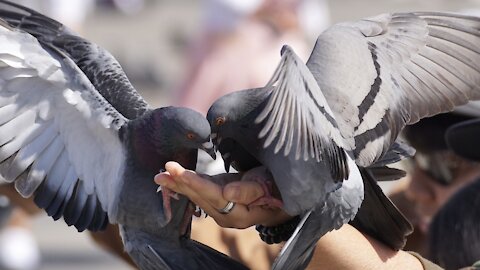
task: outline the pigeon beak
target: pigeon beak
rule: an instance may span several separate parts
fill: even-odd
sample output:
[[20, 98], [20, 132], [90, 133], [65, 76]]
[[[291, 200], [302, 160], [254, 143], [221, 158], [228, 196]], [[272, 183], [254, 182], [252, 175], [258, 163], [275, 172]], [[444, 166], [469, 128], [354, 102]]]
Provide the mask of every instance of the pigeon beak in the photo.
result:
[[216, 154], [214, 146], [212, 142], [210, 141], [203, 143], [200, 149], [204, 150], [207, 153], [215, 160], [216, 158]]
[[212, 133], [211, 136], [213, 144], [218, 147], [222, 141], [222, 137], [221, 137], [216, 133]]
[[210, 134], [213, 144], [216, 146], [218, 146], [218, 141], [217, 143], [218, 138], [218, 134], [216, 133], [211, 133], [211, 136]]
[[229, 173], [229, 171], [232, 161], [230, 153], [225, 153], [227, 154], [223, 154], [222, 157], [224, 161], [224, 167], [226, 172]]

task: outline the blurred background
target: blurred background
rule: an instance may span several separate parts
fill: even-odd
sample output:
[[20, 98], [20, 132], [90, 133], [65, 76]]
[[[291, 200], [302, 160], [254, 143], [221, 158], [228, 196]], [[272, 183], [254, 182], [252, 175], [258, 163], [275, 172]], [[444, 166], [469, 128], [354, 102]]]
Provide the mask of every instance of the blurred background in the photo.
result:
[[[386, 12], [428, 10], [473, 12], [480, 7], [480, 0], [473, 1], [425, 0], [421, 1], [407, 0], [330, 0], [277, 0], [178, 0], [172, 1], [134, 0], [34, 0], [30, 1], [15, 1], [37, 9], [68, 25], [84, 37], [108, 49], [120, 62], [135, 87], [153, 107], [175, 104], [189, 106], [205, 113], [209, 105], [218, 96], [232, 90], [265, 85], [279, 59], [280, 48], [285, 43], [289, 44], [306, 59], [314, 43], [315, 37], [330, 24], [347, 20], [353, 20]], [[77, 233], [75, 229], [65, 226], [64, 221], [54, 222], [41, 211], [28, 223], [33, 232], [33, 238], [38, 244], [40, 263], [30, 269], [54, 270], [59, 269], [132, 269], [123, 262], [97, 247], [86, 233]]]

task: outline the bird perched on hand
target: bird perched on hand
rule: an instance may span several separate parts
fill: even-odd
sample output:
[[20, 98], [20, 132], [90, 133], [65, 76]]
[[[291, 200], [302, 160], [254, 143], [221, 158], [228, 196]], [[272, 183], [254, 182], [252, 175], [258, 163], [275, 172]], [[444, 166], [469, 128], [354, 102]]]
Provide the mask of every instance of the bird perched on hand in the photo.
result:
[[241, 265], [222, 254], [190, 239], [190, 225], [194, 206], [183, 196], [171, 201], [169, 191], [165, 189], [159, 195], [153, 179], [169, 160], [175, 160], [187, 168], [195, 169], [198, 149], [202, 149], [214, 156], [209, 124], [201, 114], [186, 108], [170, 107], [151, 109], [130, 83], [117, 61], [104, 49], [76, 35], [61, 24], [30, 9], [5, 1], [0, 1], [0, 173], [6, 180], [13, 182], [19, 193], [25, 197], [34, 196], [34, 202], [56, 220], [63, 216], [67, 224], [73, 225], [79, 230], [101, 230], [109, 222], [119, 224], [125, 248], [140, 269], [246, 269]]
[[328, 231], [336, 229], [353, 219], [352, 224], [360, 230], [373, 236], [394, 249], [400, 249], [405, 244], [405, 236], [411, 232], [411, 225], [381, 191], [376, 182], [377, 179], [396, 179], [405, 173], [384, 166], [413, 154], [413, 149], [397, 141], [398, 134], [405, 125], [412, 124], [424, 117], [451, 110], [456, 106], [480, 97], [480, 19], [456, 14], [427, 12], [385, 14], [355, 22], [342, 23], [332, 26], [320, 35], [306, 64], [287, 46], [282, 47], [280, 64], [266, 87], [239, 91], [220, 98], [210, 107], [207, 117], [212, 127], [212, 139], [222, 154], [226, 168], [230, 165], [241, 170], [249, 169], [249, 164], [266, 166], [270, 171], [279, 190], [285, 211], [292, 216], [302, 215], [301, 221], [274, 264], [273, 269], [302, 269], [308, 264], [317, 240]]

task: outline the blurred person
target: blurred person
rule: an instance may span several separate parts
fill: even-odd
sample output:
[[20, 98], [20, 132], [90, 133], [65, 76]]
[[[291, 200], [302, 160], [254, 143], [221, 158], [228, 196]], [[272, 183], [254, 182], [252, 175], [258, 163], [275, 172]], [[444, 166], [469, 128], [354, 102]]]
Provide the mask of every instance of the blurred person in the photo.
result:
[[96, 0], [17, 0], [16, 3], [33, 9], [46, 15], [66, 25], [73, 30], [77, 32], [81, 32], [82, 30], [83, 24], [89, 12], [92, 10]]
[[0, 231], [0, 269], [9, 270], [30, 270], [37, 269], [40, 265], [41, 256], [39, 247], [31, 230], [31, 224], [30, 217], [41, 211], [33, 202], [33, 199], [25, 199], [16, 192], [13, 185], [4, 183], [0, 178], [0, 193], [2, 198], [1, 215], [2, 217]]
[[480, 217], [479, 213], [480, 205], [480, 178], [478, 178], [458, 191], [438, 212], [433, 219], [429, 229], [428, 241], [429, 245], [428, 255], [430, 259], [445, 269], [458, 269], [471, 266], [477, 262], [480, 269]]
[[404, 137], [408, 143], [416, 149], [416, 153], [414, 157], [406, 162], [408, 174], [408, 180], [393, 188], [389, 196], [410, 221], [414, 227], [414, 232], [408, 236], [406, 245], [404, 249], [417, 252], [423, 256], [427, 256], [428, 244], [427, 238], [429, 225], [433, 217], [437, 212], [449, 199], [455, 193], [460, 189], [480, 177], [480, 163], [463, 158], [449, 149], [445, 140], [445, 135], [448, 128], [455, 124], [480, 116], [480, 107], [478, 102], [472, 102], [468, 105], [463, 107], [454, 112], [442, 114], [420, 120], [419, 122], [404, 129]]
[[[480, 179], [478, 176], [475, 181], [459, 190], [438, 212], [434, 217], [430, 225], [428, 238], [429, 246], [428, 254], [430, 258], [446, 269], [476, 269], [480, 269], [480, 217], [479, 213], [480, 205]], [[446, 134], [447, 144], [456, 154], [468, 159], [476, 161], [480, 161], [480, 119], [474, 119], [454, 125], [448, 129]]]
[[[199, 40], [195, 41], [190, 56], [190, 69], [186, 74], [184, 81], [175, 93], [174, 103], [181, 106], [189, 107], [205, 114], [212, 103], [219, 97], [232, 91], [262, 86], [267, 83], [277, 64], [282, 46], [287, 43], [303, 56], [307, 56], [308, 51], [306, 39], [306, 35], [302, 29], [301, 25], [311, 25], [303, 22], [302, 17], [311, 18], [311, 16], [302, 16], [298, 13], [301, 8], [311, 2], [306, 0], [283, 0], [279, 1], [271, 0], [208, 0], [205, 5], [205, 16], [204, 28], [201, 32]], [[329, 14], [324, 10], [310, 10], [318, 14], [316, 18], [324, 18], [328, 21], [328, 16], [318, 16], [324, 14]], [[315, 35], [328, 26], [326, 22], [315, 22], [319, 30]]]

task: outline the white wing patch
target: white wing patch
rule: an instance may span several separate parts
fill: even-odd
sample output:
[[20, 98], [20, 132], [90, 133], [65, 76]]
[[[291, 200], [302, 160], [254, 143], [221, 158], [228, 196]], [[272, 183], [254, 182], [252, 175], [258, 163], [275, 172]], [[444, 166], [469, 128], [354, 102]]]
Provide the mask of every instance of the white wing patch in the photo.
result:
[[[27, 197], [32, 196], [43, 182], [48, 182], [49, 192], [67, 197], [71, 195], [74, 185], [68, 181], [80, 181], [87, 195], [96, 195], [104, 211], [108, 211], [111, 221], [115, 220], [117, 190], [120, 188], [125, 157], [123, 146], [118, 137], [118, 130], [127, 120], [110, 107], [106, 109], [109, 104], [91, 86], [81, 82], [83, 74], [63, 65], [39, 45], [35, 38], [25, 33], [0, 27], [0, 91], [0, 173], [9, 181], [15, 181], [15, 186], [21, 195]], [[53, 197], [47, 199], [47, 204], [54, 201]]]

